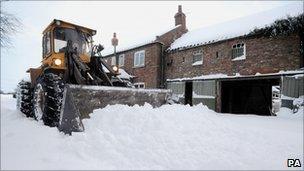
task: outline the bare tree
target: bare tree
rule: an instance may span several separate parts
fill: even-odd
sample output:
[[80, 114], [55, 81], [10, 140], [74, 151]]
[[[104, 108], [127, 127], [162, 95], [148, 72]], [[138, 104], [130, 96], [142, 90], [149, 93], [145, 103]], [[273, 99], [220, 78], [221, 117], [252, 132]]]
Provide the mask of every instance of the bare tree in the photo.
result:
[[6, 13], [6, 12], [1, 11], [0, 22], [0, 39], [1, 47], [9, 47], [11, 44], [11, 36], [15, 34], [17, 32], [21, 25], [21, 23], [14, 15]]

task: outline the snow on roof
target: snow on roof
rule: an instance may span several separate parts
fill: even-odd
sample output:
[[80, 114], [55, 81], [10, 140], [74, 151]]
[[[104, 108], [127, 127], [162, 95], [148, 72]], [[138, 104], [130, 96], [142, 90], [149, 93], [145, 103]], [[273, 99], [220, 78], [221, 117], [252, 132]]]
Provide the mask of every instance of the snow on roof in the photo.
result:
[[123, 69], [120, 68], [119, 71], [120, 75], [117, 76], [120, 78], [125, 79], [129, 79], [133, 77], [135, 77], [129, 74]]
[[[155, 38], [148, 37], [148, 38], [137, 41], [131, 41], [133, 42], [126, 46], [119, 46], [118, 44], [116, 52], [118, 53], [128, 50], [138, 47], [152, 43], [155, 41]], [[106, 56], [110, 55], [114, 53], [113, 47], [108, 47], [110, 48], [105, 49], [101, 52], [102, 56]]]
[[195, 80], [202, 80], [213, 79], [230, 78], [237, 78], [252, 77], [269, 76], [279, 75], [296, 74], [303, 74], [304, 72], [303, 70], [290, 70], [288, 71], [280, 71], [276, 73], [272, 73], [264, 74], [257, 73], [254, 75], [241, 75], [238, 73], [234, 74], [236, 75], [228, 76], [230, 75], [220, 73], [216, 74], [203, 75], [194, 77], [174, 78], [176, 79], [168, 79], [166, 80], [170, 82], [178, 81]]
[[[170, 31], [182, 25], [178, 25], [176, 26], [163, 29], [157, 33], [152, 35], [144, 36], [146, 37], [142, 38], [135, 40], [134, 40], [127, 44], [129, 45], [118, 45], [116, 51], [117, 49], [117, 53], [125, 51], [138, 47], [152, 43], [156, 42], [156, 37], [165, 34]], [[114, 53], [113, 47], [108, 47], [110, 48], [106, 48], [100, 53], [104, 56], [110, 55]]]
[[279, 87], [280, 86], [272, 86], [272, 92], [280, 92]]
[[227, 39], [245, 35], [247, 34], [255, 28], [261, 28], [273, 23], [275, 20], [284, 18], [289, 15], [292, 16], [296, 16], [303, 13], [303, 7], [298, 3], [294, 3], [286, 6], [281, 7], [266, 11], [243, 17], [225, 22], [218, 24], [194, 30], [188, 32], [172, 43], [168, 50], [183, 49], [189, 47], [215, 42]]
[[[124, 79], [129, 79], [134, 77], [134, 76], [127, 73], [124, 69], [120, 68], [119, 67], [119, 71], [120, 75], [118, 75], [119, 78]], [[107, 73], [111, 72], [105, 67], [103, 67], [103, 68], [106, 73]]]

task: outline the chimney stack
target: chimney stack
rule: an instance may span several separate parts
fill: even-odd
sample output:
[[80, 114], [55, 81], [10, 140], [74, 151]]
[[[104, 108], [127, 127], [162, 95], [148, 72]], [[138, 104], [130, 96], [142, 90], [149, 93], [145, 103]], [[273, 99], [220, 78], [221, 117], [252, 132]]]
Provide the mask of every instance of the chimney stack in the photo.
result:
[[178, 5], [178, 11], [175, 15], [174, 17], [175, 19], [175, 26], [180, 25], [182, 26], [183, 30], [187, 31], [185, 30], [187, 30], [186, 27], [186, 17], [184, 13], [182, 11], [182, 6], [180, 5]]

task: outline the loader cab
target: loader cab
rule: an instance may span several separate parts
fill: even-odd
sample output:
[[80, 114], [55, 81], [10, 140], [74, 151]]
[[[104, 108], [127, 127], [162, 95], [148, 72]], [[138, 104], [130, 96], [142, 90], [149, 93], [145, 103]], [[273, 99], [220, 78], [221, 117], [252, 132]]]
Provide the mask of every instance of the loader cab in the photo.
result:
[[90, 59], [93, 42], [92, 36], [96, 34], [96, 31], [82, 26], [80, 26], [60, 20], [54, 19], [49, 25], [43, 32], [42, 47], [42, 63], [44, 66], [48, 66], [54, 69], [65, 69], [65, 65], [64, 56], [68, 41], [70, 42], [74, 50], [78, 51], [81, 61], [86, 63], [90, 62]]

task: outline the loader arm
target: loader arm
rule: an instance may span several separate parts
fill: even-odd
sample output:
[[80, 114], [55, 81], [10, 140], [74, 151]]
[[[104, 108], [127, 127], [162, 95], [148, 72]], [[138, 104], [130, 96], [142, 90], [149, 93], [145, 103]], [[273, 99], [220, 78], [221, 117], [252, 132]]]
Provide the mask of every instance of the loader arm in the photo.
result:
[[[78, 55], [77, 49], [72, 49], [74, 48], [70, 47], [72, 43], [68, 42], [65, 54], [66, 63], [67, 69], [65, 75], [65, 79], [66, 83], [72, 84], [87, 85], [98, 85], [113, 86], [111, 79], [112, 76], [115, 76], [114, 71], [108, 67], [107, 65], [101, 58], [93, 56], [88, 64], [80, 60], [79, 53]], [[103, 68], [103, 66], [107, 66], [105, 67], [110, 71], [110, 74], [107, 74]]]

